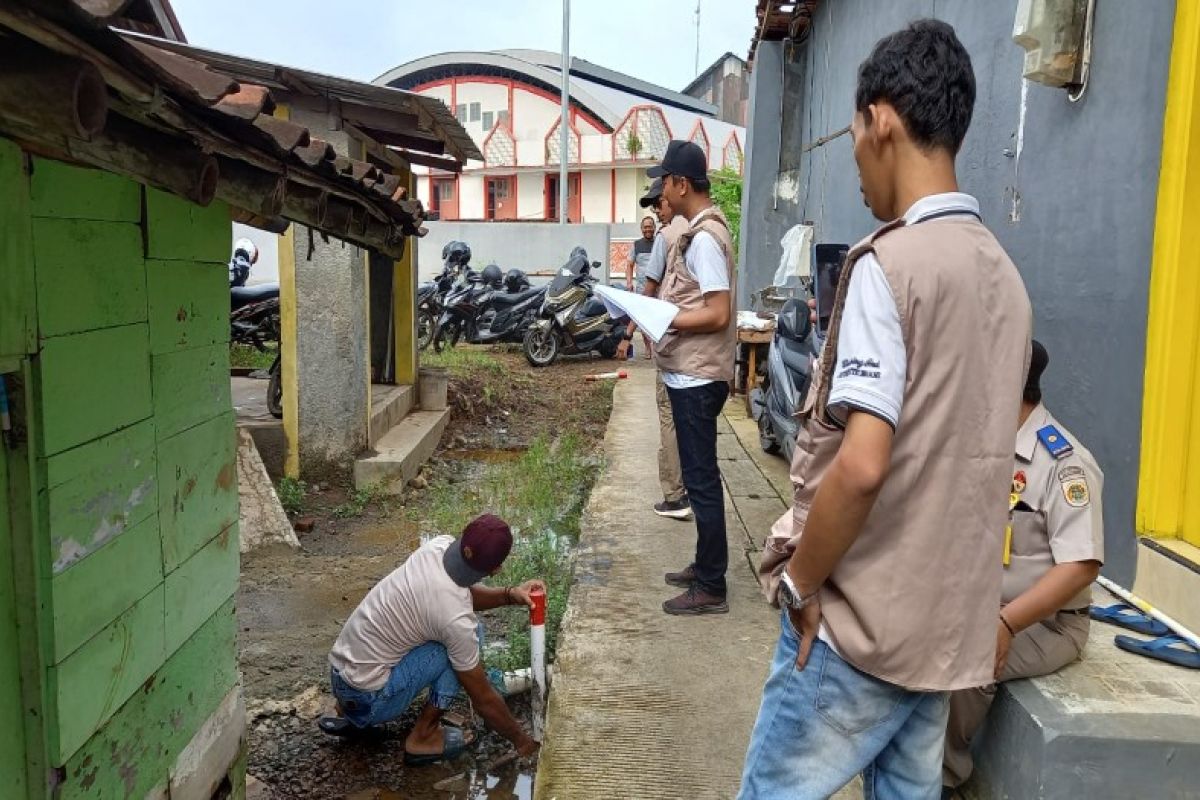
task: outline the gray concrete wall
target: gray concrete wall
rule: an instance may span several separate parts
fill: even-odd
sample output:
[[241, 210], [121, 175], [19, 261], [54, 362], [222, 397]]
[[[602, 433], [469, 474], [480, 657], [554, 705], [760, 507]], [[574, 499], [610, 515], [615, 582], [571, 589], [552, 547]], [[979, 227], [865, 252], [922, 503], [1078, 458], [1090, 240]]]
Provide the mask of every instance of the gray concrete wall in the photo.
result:
[[[974, 119], [958, 161], [961, 187], [979, 198], [984, 218], [1021, 269], [1035, 309], [1035, 333], [1052, 355], [1045, 382], [1047, 402], [1063, 422], [1094, 452], [1106, 474], [1105, 511], [1108, 546], [1107, 574], [1128, 586], [1134, 570], [1134, 524], [1147, 302], [1165, 92], [1175, 3], [1098, 3], [1090, 87], [1081, 102], [1070, 102], [1065, 91], [1022, 82], [1023, 51], [1010, 40], [1017, 0], [982, 3], [940, 3], [933, 0], [841, 0], [819, 5], [811, 38], [794, 48], [795, 69], [806, 78], [784, 84], [784, 162], [799, 149], [787, 126], [798, 124], [804, 144], [846, 126], [852, 115], [857, 66], [878, 39], [918, 17], [935, 16], [953, 24], [973, 58], [978, 88]], [[799, 183], [771, 180], [770, 159], [769, 132], [754, 125], [745, 217], [754, 233], [744, 235], [747, 288], [768, 279], [779, 259], [779, 232], [806, 218], [815, 221], [818, 241], [854, 242], [878, 225], [863, 205], [848, 135], [799, 157]], [[755, 70], [754, 122], [771, 124], [774, 101], [768, 71], [778, 73], [782, 44], [762, 48]], [[778, 201], [796, 191], [795, 203]]]
[[448, 241], [459, 240], [466, 242], [472, 249], [472, 267], [479, 269], [494, 261], [504, 269], [519, 268], [528, 272], [551, 271], [563, 265], [574, 246], [584, 246], [592, 261], [600, 261], [603, 266], [603, 276], [608, 277], [609, 239], [630, 239], [639, 236], [637, 224], [584, 223], [580, 224], [469, 222], [440, 221], [427, 223], [430, 232], [418, 241], [419, 276], [423, 280], [435, 276], [442, 268], [441, 250]]
[[[365, 250], [332, 238], [324, 242], [320, 233], [295, 223], [295, 247], [297, 310], [298, 416], [299, 453], [302, 475], [320, 475], [332, 469], [348, 469], [353, 459], [368, 447], [369, 350], [368, 323], [366, 308], [368, 283]], [[362, 157], [350, 148], [357, 147], [344, 132], [327, 130], [329, 118], [324, 109], [291, 100], [291, 118], [331, 142], [339, 153]]]

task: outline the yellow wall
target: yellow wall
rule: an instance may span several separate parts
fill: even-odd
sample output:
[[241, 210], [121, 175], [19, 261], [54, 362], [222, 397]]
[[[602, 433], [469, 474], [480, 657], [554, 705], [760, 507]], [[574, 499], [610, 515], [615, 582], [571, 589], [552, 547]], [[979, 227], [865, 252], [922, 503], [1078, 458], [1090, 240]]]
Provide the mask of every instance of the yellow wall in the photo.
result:
[[1155, 537], [1178, 537], [1200, 546], [1200, 314], [1200, 281], [1195, 264], [1194, 222], [1200, 217], [1200, 4], [1180, 1], [1177, 5], [1166, 106], [1150, 293], [1137, 521], [1138, 532]]
[[[283, 396], [282, 401], [284, 414], [283, 421], [286, 443], [284, 470], [286, 477], [299, 478], [298, 415], [297, 319], [296, 271], [295, 258], [295, 227], [291, 225], [278, 241], [278, 266], [280, 286], [281, 336], [281, 381]], [[290, 118], [289, 108], [284, 104], [278, 104], [274, 115], [283, 119]]]
[[[417, 239], [411, 236], [406, 243], [404, 257], [396, 262], [393, 280], [393, 296], [395, 344], [395, 382], [400, 385], [417, 383], [417, 363], [415, 305], [415, 297], [417, 262]], [[407, 176], [410, 197], [415, 195], [413, 177], [411, 171]]]

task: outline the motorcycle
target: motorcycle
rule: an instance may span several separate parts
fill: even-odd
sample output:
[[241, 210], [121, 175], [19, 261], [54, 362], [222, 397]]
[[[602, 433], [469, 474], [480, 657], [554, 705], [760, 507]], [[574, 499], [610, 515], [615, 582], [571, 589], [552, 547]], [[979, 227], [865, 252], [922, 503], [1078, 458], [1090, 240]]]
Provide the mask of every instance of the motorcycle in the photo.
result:
[[417, 290], [416, 305], [417, 338], [419, 349], [424, 350], [432, 343], [438, 322], [444, 311], [446, 298], [457, 285], [465, 284], [474, 273], [468, 265], [471, 257], [470, 246], [460, 241], [449, 241], [442, 250], [443, 270], [436, 280], [420, 283]]
[[819, 352], [820, 343], [809, 318], [809, 309], [804, 299], [791, 299], [786, 302], [777, 317], [775, 331], [761, 381], [751, 393], [752, 415], [758, 425], [761, 447], [766, 453], [781, 454], [790, 462], [799, 430], [799, 423], [796, 414], [813, 378], [814, 360]]
[[591, 274], [591, 270], [600, 267], [600, 262], [589, 262], [585, 251], [577, 247], [548, 287], [537, 318], [529, 328], [523, 340], [523, 350], [528, 363], [535, 367], [549, 366], [561, 355], [583, 354], [597, 351], [605, 358], [614, 358], [625, 328], [624, 322], [611, 316], [603, 302], [593, 294], [597, 280]]
[[279, 284], [275, 283], [248, 286], [237, 285], [230, 288], [231, 302], [231, 342], [251, 346], [261, 352], [268, 352], [267, 341], [276, 343], [274, 360], [268, 371], [269, 377], [267, 396], [268, 411], [276, 418], [283, 417], [280, 355], [278, 345], [280, 338], [280, 326]]
[[526, 330], [535, 318], [545, 293], [545, 288], [531, 288], [528, 279], [521, 270], [511, 270], [502, 279], [499, 267], [490, 265], [477, 275], [470, 275], [462, 286], [447, 295], [443, 313], [437, 324], [432, 343], [436, 352], [441, 352], [446, 346], [455, 347], [461, 339], [471, 344], [486, 344], [504, 342], [521, 342]]

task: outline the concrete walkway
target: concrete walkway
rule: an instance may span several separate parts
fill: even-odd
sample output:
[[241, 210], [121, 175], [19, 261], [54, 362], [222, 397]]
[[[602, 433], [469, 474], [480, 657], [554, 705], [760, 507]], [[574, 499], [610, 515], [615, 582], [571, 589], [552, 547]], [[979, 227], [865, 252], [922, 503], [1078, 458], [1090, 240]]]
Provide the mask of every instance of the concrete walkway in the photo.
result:
[[[541, 800], [733, 798], [737, 791], [746, 748], [778, 631], [777, 617], [762, 598], [751, 565], [772, 522], [783, 512], [790, 489], [785, 462], [758, 452], [753, 422], [745, 419], [740, 397], [728, 404], [729, 417], [720, 421], [719, 456], [727, 490], [730, 614], [694, 618], [666, 616], [660, 603], [679, 591], [663, 584], [663, 573], [686, 566], [695, 550], [695, 524], [660, 518], [650, 508], [661, 497], [656, 476], [657, 429], [653, 369], [641, 363], [616, 388], [613, 415], [604, 440], [608, 464], [590, 499], [577, 555], [576, 572], [557, 660], [535, 796]], [[752, 434], [745, 447], [735, 433], [735, 426]]]

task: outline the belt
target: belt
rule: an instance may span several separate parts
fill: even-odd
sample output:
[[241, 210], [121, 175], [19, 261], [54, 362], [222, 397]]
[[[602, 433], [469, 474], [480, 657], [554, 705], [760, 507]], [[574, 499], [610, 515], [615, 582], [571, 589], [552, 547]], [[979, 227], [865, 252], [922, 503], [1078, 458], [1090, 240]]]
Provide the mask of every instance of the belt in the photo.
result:
[[1073, 609], [1061, 609], [1056, 613], [1069, 614], [1079, 616], [1087, 616], [1090, 612], [1090, 605], [1081, 608]]

